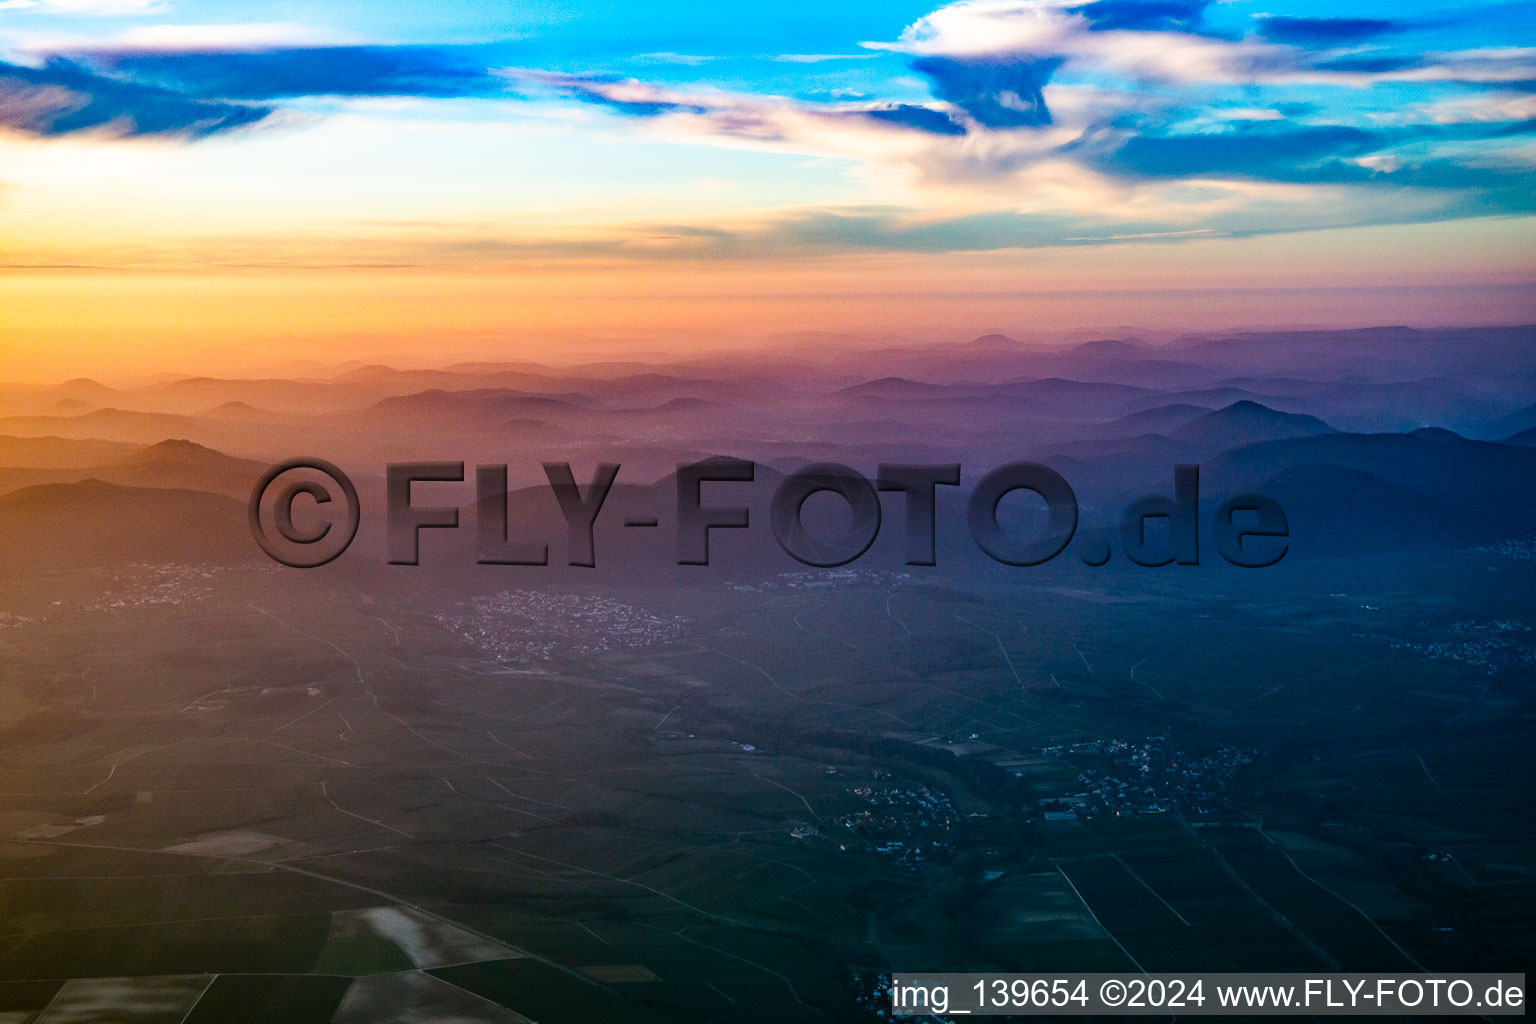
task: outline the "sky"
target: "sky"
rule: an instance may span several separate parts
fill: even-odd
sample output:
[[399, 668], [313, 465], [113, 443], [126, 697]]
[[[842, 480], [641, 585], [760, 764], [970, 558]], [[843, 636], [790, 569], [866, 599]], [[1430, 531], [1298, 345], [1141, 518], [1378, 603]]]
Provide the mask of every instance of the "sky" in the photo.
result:
[[805, 331], [958, 337], [993, 329], [1042, 334], [1134, 324], [1154, 329], [1399, 322], [1438, 324], [1532, 320], [1536, 272], [1536, 5], [1366, 0], [990, 0], [743, 4], [301, 0], [253, 5], [215, 0], [0, 0], [0, 333], [12, 376], [169, 362], [204, 370], [290, 359], [568, 358], [693, 351]]

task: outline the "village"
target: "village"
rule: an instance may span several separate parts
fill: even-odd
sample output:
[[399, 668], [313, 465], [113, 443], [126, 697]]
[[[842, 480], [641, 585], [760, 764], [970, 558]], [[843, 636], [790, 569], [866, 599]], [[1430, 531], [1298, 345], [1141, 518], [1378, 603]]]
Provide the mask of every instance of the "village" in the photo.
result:
[[442, 612], [433, 617], [442, 627], [498, 660], [518, 662], [547, 661], [557, 654], [591, 654], [616, 650], [640, 648], [679, 639], [686, 621], [683, 617], [658, 615], [611, 598], [521, 590], [476, 598], [452, 611]]
[[1046, 820], [1063, 820], [1107, 815], [1124, 816], [1164, 813], [1176, 805], [1193, 816], [1203, 816], [1230, 809], [1227, 793], [1231, 781], [1254, 761], [1257, 751], [1225, 745], [1198, 752], [1171, 742], [1165, 735], [1158, 735], [1136, 740], [1096, 740], [1041, 748], [1040, 754], [1063, 762], [1078, 770], [1079, 792], [1040, 802], [1040, 808]]

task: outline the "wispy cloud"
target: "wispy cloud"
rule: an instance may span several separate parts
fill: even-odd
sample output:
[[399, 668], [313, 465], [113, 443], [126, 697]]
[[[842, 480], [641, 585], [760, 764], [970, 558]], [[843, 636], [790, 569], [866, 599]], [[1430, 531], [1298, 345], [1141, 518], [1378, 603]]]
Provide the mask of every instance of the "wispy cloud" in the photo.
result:
[[111, 17], [145, 15], [160, 13], [168, 8], [168, 4], [162, 0], [0, 0], [0, 12], [7, 11], [57, 15]]
[[770, 58], [774, 61], [783, 63], [812, 64], [851, 60], [866, 60], [878, 58], [880, 54], [870, 53], [824, 54], [808, 53], [786, 53], [774, 55]]
[[710, 63], [718, 58], [708, 55], [688, 54], [669, 51], [654, 52], [637, 54], [631, 58], [632, 62], [641, 64], [676, 65], [693, 67]]
[[[837, 168], [928, 216], [825, 213], [726, 235], [813, 247], [824, 237], [846, 246], [999, 246], [1171, 240], [1211, 231], [1229, 234], [1530, 210], [1530, 97], [1536, 92], [1536, 50], [1519, 46], [1427, 50], [1398, 44], [1433, 23], [1419, 19], [1241, 15], [1195, 0], [960, 0], [939, 7], [858, 54], [786, 53], [754, 56], [756, 81], [741, 62], [661, 49], [570, 70], [544, 51], [501, 45], [378, 45], [326, 38], [300, 26], [153, 26], [104, 42], [81, 42], [38, 52], [36, 64], [0, 64], [0, 127], [37, 136], [81, 133], [202, 139], [263, 122], [294, 101], [325, 96], [353, 110], [395, 98], [538, 103], [537, 112], [666, 139], [835, 158]], [[711, 233], [678, 229], [679, 246], [726, 245]], [[577, 103], [612, 115], [575, 114]], [[526, 54], [532, 66], [507, 66]]]
[[577, 75], [533, 69], [505, 68], [496, 73], [524, 88], [539, 88], [584, 102], [600, 105], [618, 114], [637, 118], [688, 117], [692, 125], [709, 133], [738, 138], [787, 141], [803, 137], [807, 125], [852, 124], [862, 122], [870, 126], [946, 136], [963, 135], [966, 130], [945, 110], [908, 103], [840, 103], [812, 104], [781, 98], [708, 89], [683, 90], [616, 76], [598, 75]]
[[295, 22], [272, 21], [210, 24], [183, 24], [159, 22], [139, 25], [107, 34], [59, 33], [29, 33], [12, 46], [15, 51], [44, 55], [135, 53], [161, 52], [172, 53], [201, 53], [240, 52], [353, 44], [358, 41], [333, 31]]
[[70, 58], [97, 71], [202, 99], [268, 100], [315, 96], [403, 96], [445, 98], [483, 95], [500, 90], [500, 80], [490, 73], [471, 47], [336, 45], [235, 50], [212, 49], [126, 48], [86, 50], [70, 54]]
[[160, 136], [190, 139], [201, 138], [258, 123], [273, 114], [272, 107], [200, 100], [173, 91], [104, 77], [69, 61], [54, 59], [37, 69], [0, 62], [0, 128], [31, 135], [48, 136], [93, 133], [106, 137]]

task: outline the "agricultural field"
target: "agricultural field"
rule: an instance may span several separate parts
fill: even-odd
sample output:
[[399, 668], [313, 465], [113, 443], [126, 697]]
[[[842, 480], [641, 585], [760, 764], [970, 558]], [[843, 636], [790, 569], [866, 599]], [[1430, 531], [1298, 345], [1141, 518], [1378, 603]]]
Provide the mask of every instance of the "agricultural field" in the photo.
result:
[[[516, 610], [594, 608], [584, 635], [529, 651], [465, 634], [469, 619], [361, 597], [331, 577], [153, 572], [115, 580], [32, 580], [10, 600], [26, 618], [4, 634], [8, 722], [0, 742], [0, 1012], [41, 1022], [127, 1020], [97, 1008], [132, 1002], [141, 1021], [392, 1021], [393, 1006], [465, 1021], [861, 1019], [854, 976], [874, 970], [1406, 970], [1510, 963], [1530, 942], [1532, 820], [1511, 780], [1528, 761], [1522, 680], [1393, 646], [1423, 618], [1423, 605], [1393, 611], [1391, 578], [1344, 599], [1294, 581], [1257, 596], [1219, 577], [1201, 589], [1056, 577], [1024, 593], [1000, 580], [970, 590], [878, 577], [828, 590], [648, 588], [644, 593], [518, 592]], [[197, 583], [189, 601], [99, 600], [82, 589], [153, 587], [184, 579]], [[435, 600], [484, 617], [497, 603], [451, 593]], [[637, 639], [636, 623], [665, 623], [653, 639]], [[1445, 620], [1483, 613], [1465, 600]]]

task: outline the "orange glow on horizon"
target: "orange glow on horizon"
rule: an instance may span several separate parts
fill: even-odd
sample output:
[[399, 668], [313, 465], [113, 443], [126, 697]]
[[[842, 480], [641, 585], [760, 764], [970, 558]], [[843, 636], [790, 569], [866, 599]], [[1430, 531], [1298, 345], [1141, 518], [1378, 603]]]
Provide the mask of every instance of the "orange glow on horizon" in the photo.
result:
[[46, 380], [77, 375], [277, 372], [299, 360], [335, 364], [353, 359], [419, 365], [483, 359], [527, 359], [555, 363], [621, 358], [683, 358], [716, 349], [759, 345], [787, 332], [828, 331], [891, 338], [961, 339], [995, 329], [1031, 336], [1128, 325], [1164, 331], [1273, 326], [1524, 322], [1534, 319], [1530, 221], [1484, 220], [1470, 233], [1465, 222], [1166, 243], [928, 255], [888, 253], [794, 260], [556, 262], [488, 268], [170, 270], [9, 270], [0, 275], [0, 324], [8, 380]]

